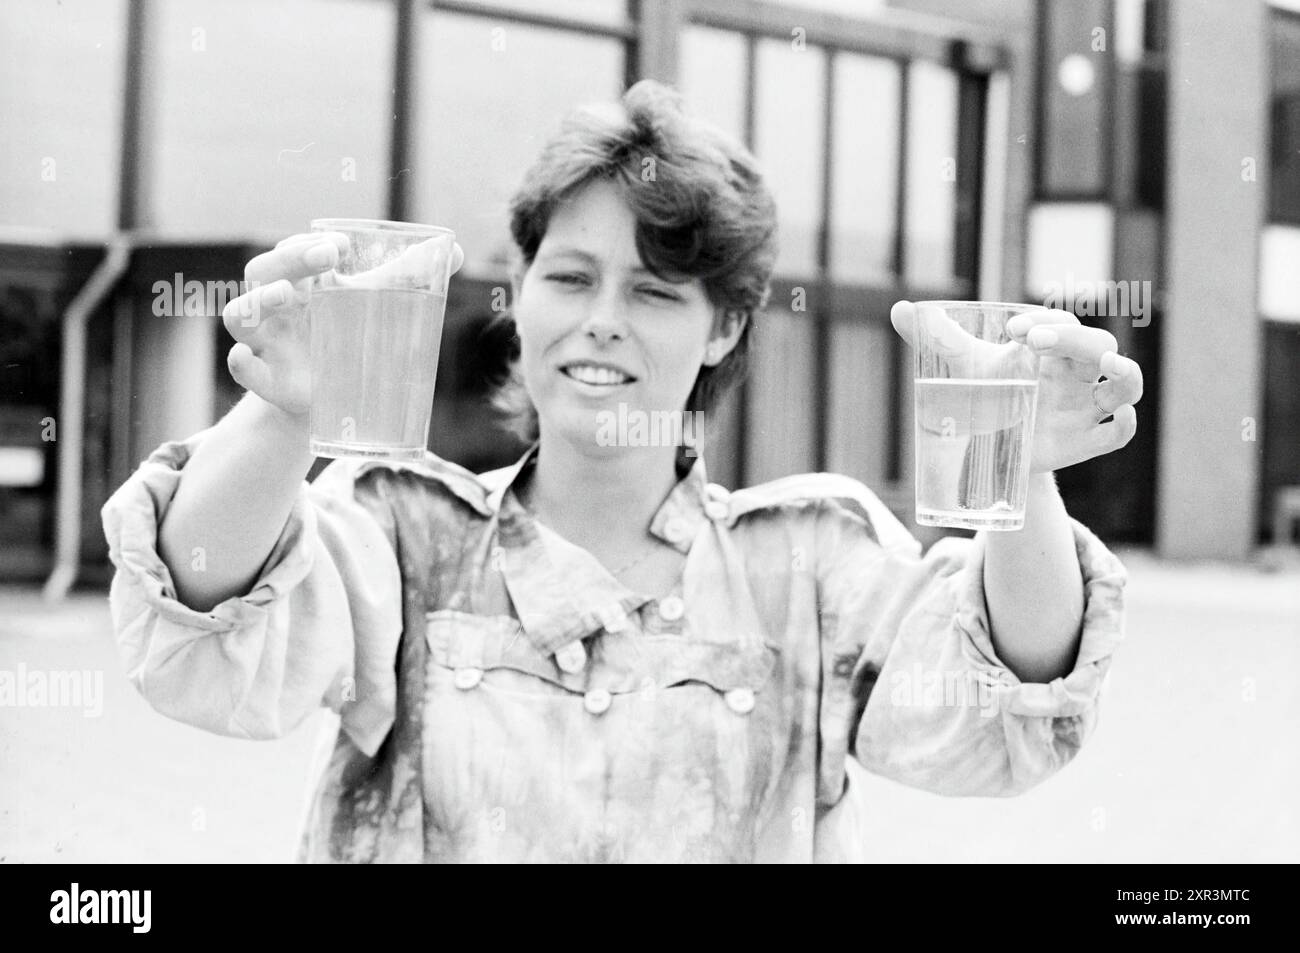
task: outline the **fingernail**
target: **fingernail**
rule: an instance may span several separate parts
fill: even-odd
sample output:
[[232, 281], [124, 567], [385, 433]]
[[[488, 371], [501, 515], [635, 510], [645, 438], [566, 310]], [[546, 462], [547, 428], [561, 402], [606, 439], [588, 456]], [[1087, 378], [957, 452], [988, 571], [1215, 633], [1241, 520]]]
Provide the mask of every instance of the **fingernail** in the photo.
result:
[[1049, 348], [1053, 346], [1058, 342], [1059, 338], [1056, 332], [1047, 328], [1043, 328], [1039, 327], [1032, 330], [1028, 337], [1029, 343], [1035, 347], [1044, 348]]
[[1121, 376], [1135, 376], [1139, 371], [1139, 367], [1136, 362], [1129, 358], [1121, 356], [1117, 354], [1114, 360], [1114, 366], [1117, 373]]
[[312, 247], [304, 256], [305, 263], [311, 267], [318, 268], [328, 267], [333, 262], [334, 247], [331, 243], [323, 242]]

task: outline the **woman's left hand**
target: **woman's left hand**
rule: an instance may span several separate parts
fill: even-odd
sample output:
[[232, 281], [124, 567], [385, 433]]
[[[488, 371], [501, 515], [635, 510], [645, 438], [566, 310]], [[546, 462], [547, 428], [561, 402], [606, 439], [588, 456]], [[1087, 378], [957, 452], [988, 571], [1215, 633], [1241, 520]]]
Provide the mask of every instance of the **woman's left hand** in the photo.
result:
[[[1039, 389], [1031, 463], [1034, 473], [1058, 470], [1124, 447], [1136, 433], [1136, 405], [1143, 393], [1142, 371], [1134, 360], [1118, 355], [1116, 338], [1104, 329], [1083, 326], [1073, 314], [1059, 309], [1022, 313], [1008, 321], [1007, 332], [1014, 341], [1028, 345], [1039, 357]], [[915, 306], [904, 300], [893, 305], [891, 320], [898, 333], [911, 345]], [[999, 360], [1004, 352], [999, 346], [987, 345], [989, 360]]]

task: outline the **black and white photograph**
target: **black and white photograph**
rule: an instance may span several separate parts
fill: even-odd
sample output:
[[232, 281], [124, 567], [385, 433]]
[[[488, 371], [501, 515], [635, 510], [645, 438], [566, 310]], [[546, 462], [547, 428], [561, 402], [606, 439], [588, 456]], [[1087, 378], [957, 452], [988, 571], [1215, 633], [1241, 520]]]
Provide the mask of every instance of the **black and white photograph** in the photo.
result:
[[[460, 864], [1278, 865], [1300, 855], [1300, 3], [1295, 0], [2, 0], [0, 21], [0, 865], [44, 865], [59, 886], [35, 919], [150, 932], [149, 891], [116, 902], [88, 865]], [[1094, 876], [1086, 916], [1121, 933], [1128, 923], [1236, 931], [1252, 922], [1248, 874]], [[995, 871], [974, 887], [1000, 907]]]

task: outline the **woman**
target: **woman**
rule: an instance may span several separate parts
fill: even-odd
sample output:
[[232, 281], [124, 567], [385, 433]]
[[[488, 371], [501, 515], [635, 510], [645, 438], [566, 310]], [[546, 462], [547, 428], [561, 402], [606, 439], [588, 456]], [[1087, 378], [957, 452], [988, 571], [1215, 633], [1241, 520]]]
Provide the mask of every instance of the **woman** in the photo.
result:
[[[847, 477], [809, 473], [730, 493], [708, 481], [703, 459], [678, 446], [626, 446], [598, 438], [601, 414], [617, 408], [708, 411], [739, 373], [775, 255], [774, 205], [749, 153], [717, 132], [683, 116], [670, 92], [648, 81], [630, 89], [620, 107], [576, 112], [529, 172], [512, 206], [518, 405], [539, 438], [515, 465], [479, 477], [431, 454], [420, 466], [336, 461], [308, 488], [304, 282], [336, 261], [343, 236], [295, 236], [247, 265], [252, 297], [229, 306], [230, 371], [250, 394], [213, 429], [158, 450], [105, 506], [105, 525], [116, 567], [111, 606], [131, 678], [159, 711], [216, 732], [252, 738], [282, 736], [324, 702], [342, 719], [303, 834], [301, 858], [316, 861], [609, 860], [829, 860], [859, 856], [850, 775], [861, 767], [944, 794], [1018, 794], [1073, 757], [1094, 723], [1098, 690], [1121, 632], [1123, 569], [1093, 535], [1067, 517], [1050, 471], [1121, 446], [1131, 437], [1142, 375], [1106, 335], [1056, 311], [1014, 329], [1044, 357], [1026, 529], [943, 541], [926, 554], [864, 485]], [[255, 306], [263, 317], [253, 329], [232, 318]], [[893, 321], [906, 334], [913, 310], [901, 302]]]

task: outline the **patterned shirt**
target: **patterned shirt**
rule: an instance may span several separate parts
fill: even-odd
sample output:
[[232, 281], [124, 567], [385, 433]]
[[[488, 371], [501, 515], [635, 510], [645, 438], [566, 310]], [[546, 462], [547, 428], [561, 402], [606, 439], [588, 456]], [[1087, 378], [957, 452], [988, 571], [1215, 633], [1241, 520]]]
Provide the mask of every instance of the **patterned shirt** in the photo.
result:
[[328, 759], [307, 814], [299, 860], [363, 862], [528, 861], [822, 861], [862, 859], [860, 770], [946, 795], [1013, 795], [1044, 780], [1073, 758], [1094, 726], [1102, 683], [1122, 631], [1124, 568], [1089, 530], [1071, 521], [1086, 591], [1081, 642], [1072, 672], [1047, 684], [1021, 683], [994, 651], [983, 590], [983, 537], [942, 539], [926, 552], [881, 502], [856, 479], [825, 473], [795, 475], [733, 492], [708, 482], [703, 457], [685, 461], [648, 532], [684, 555], [684, 569], [671, 592], [649, 597], [622, 585], [596, 558], [537, 521], [511, 488], [536, 459], [537, 443], [512, 466], [479, 475], [430, 454], [417, 465], [337, 460], [304, 489], [252, 590], [201, 613], [182, 605], [157, 550], [157, 530], [200, 435], [160, 447], [103, 507], [115, 573], [110, 599], [117, 637], [130, 679], [160, 713], [211, 731], [243, 738], [280, 738], [324, 704], [338, 714]]

